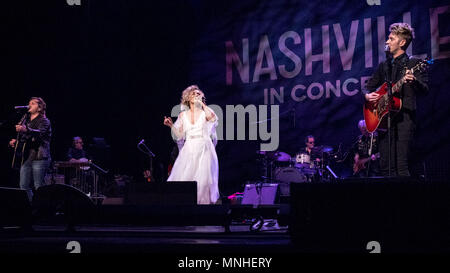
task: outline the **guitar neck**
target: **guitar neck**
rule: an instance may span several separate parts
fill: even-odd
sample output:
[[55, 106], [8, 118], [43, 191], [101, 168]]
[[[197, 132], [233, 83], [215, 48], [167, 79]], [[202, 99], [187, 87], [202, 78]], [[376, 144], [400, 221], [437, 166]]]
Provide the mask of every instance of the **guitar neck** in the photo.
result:
[[[398, 81], [396, 82], [392, 88], [392, 91], [393, 93], [398, 92], [401, 88], [405, 81], [403, 77]], [[414, 73], [417, 69], [418, 68], [417, 65], [413, 67], [410, 70], [413, 75]]]
[[404, 82], [403, 78], [397, 82], [396, 81], [396, 85], [395, 83], [393, 87], [392, 85], [392, 93], [398, 92], [401, 88]]

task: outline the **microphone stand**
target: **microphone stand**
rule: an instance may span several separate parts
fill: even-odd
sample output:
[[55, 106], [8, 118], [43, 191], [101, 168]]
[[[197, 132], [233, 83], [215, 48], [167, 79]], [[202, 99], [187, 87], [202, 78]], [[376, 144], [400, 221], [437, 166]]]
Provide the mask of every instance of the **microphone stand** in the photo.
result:
[[388, 113], [388, 122], [387, 126], [388, 130], [388, 161], [388, 177], [391, 177], [391, 110], [392, 88], [392, 60], [393, 62], [392, 56], [388, 50], [386, 53], [386, 58], [388, 69], [387, 68], [386, 80], [388, 92], [388, 103], [387, 107]]
[[294, 108], [291, 109], [292, 113], [293, 125], [294, 130], [296, 127], [296, 109]]
[[[155, 154], [152, 153], [150, 149], [146, 146], [144, 142], [140, 143], [137, 145], [138, 149], [149, 156], [150, 166], [150, 179], [153, 180], [154, 180], [153, 173], [153, 157], [155, 157]], [[143, 151], [140, 147], [140, 145], [143, 145], [145, 147], [146, 151]]]

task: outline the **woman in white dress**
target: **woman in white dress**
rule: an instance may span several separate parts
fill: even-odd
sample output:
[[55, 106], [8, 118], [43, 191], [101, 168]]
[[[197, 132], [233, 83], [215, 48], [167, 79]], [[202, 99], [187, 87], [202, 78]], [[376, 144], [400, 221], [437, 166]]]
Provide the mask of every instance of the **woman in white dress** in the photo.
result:
[[170, 117], [164, 117], [164, 125], [171, 127], [172, 137], [179, 143], [184, 141], [178, 155], [170, 174], [168, 181], [197, 181], [197, 204], [215, 204], [219, 197], [218, 182], [218, 160], [215, 148], [217, 140], [215, 130], [218, 123], [218, 119], [213, 110], [206, 105], [204, 94], [195, 84], [185, 89], [182, 94], [181, 101], [181, 106], [187, 110], [180, 112], [175, 124]]

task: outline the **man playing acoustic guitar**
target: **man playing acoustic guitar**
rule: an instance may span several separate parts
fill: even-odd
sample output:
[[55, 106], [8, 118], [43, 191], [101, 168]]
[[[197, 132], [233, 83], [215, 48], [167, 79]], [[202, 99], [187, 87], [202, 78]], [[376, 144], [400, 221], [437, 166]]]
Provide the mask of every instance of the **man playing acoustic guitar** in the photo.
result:
[[[410, 59], [405, 52], [414, 37], [414, 30], [406, 23], [396, 23], [389, 26], [390, 34], [386, 42], [387, 50], [387, 60], [380, 64], [375, 72], [367, 82], [366, 89], [370, 92], [364, 96], [366, 101], [372, 103], [377, 102], [382, 96], [374, 91], [388, 80], [394, 85], [396, 83], [403, 83], [391, 94], [401, 100], [400, 105], [400, 109], [395, 115], [391, 113], [391, 126], [390, 137], [391, 149], [389, 149], [389, 140], [387, 130], [384, 132], [379, 132], [378, 144], [380, 155], [380, 171], [382, 176], [410, 176], [408, 165], [408, 156], [415, 129], [416, 103], [416, 95], [419, 93], [428, 93], [428, 76], [425, 70], [417, 69], [412, 69], [422, 62], [421, 60], [412, 58]], [[389, 172], [389, 152], [390, 150], [390, 163], [391, 169]], [[388, 70], [392, 72], [389, 76]]]
[[18, 133], [18, 138], [10, 140], [9, 145], [15, 148], [15, 154], [13, 160], [13, 167], [17, 164], [20, 168], [20, 188], [26, 190], [31, 203], [33, 192], [33, 181], [34, 183], [34, 189], [37, 189], [45, 184], [44, 178], [51, 161], [50, 151], [51, 129], [51, 125], [46, 116], [46, 104], [42, 98], [38, 97], [32, 97], [29, 102], [28, 109], [28, 113], [20, 123], [15, 128]]

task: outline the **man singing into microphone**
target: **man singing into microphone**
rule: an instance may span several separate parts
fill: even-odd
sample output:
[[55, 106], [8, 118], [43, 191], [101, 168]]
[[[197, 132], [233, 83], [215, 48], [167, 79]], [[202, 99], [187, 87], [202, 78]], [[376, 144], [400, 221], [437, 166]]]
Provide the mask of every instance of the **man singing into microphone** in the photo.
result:
[[[37, 189], [45, 184], [44, 180], [45, 174], [49, 166], [51, 160], [50, 153], [51, 127], [50, 121], [46, 118], [46, 104], [42, 98], [38, 97], [32, 97], [29, 102], [28, 109], [28, 115], [22, 124], [16, 125], [16, 130], [18, 133], [18, 139], [13, 139], [8, 143], [12, 148], [19, 144], [22, 144], [24, 148], [22, 153], [23, 159], [23, 163], [20, 168], [20, 188], [26, 190], [30, 201], [32, 201], [33, 191], [32, 183], [34, 182], [34, 188]], [[19, 163], [22, 159], [15, 158]]]
[[[408, 157], [410, 150], [410, 146], [415, 130], [416, 102], [416, 94], [420, 92], [424, 94], [428, 92], [428, 76], [426, 71], [417, 71], [413, 74], [409, 69], [416, 65], [420, 61], [417, 59], [410, 59], [405, 52], [414, 37], [414, 30], [406, 23], [394, 23], [389, 27], [390, 33], [386, 42], [387, 50], [387, 60], [379, 65], [376, 71], [368, 81], [366, 87], [369, 93], [364, 95], [366, 101], [375, 102], [380, 99], [379, 94], [373, 92], [388, 79], [394, 84], [403, 78], [405, 82], [402, 86], [399, 91], [392, 94], [402, 100], [402, 105], [401, 109], [391, 120], [391, 132], [390, 130], [391, 146], [389, 150], [389, 141], [387, 132], [379, 132], [380, 173], [384, 176], [402, 176], [410, 176], [408, 165]], [[389, 173], [389, 155], [391, 164], [391, 170]], [[388, 75], [388, 71], [392, 71], [391, 75]]]

